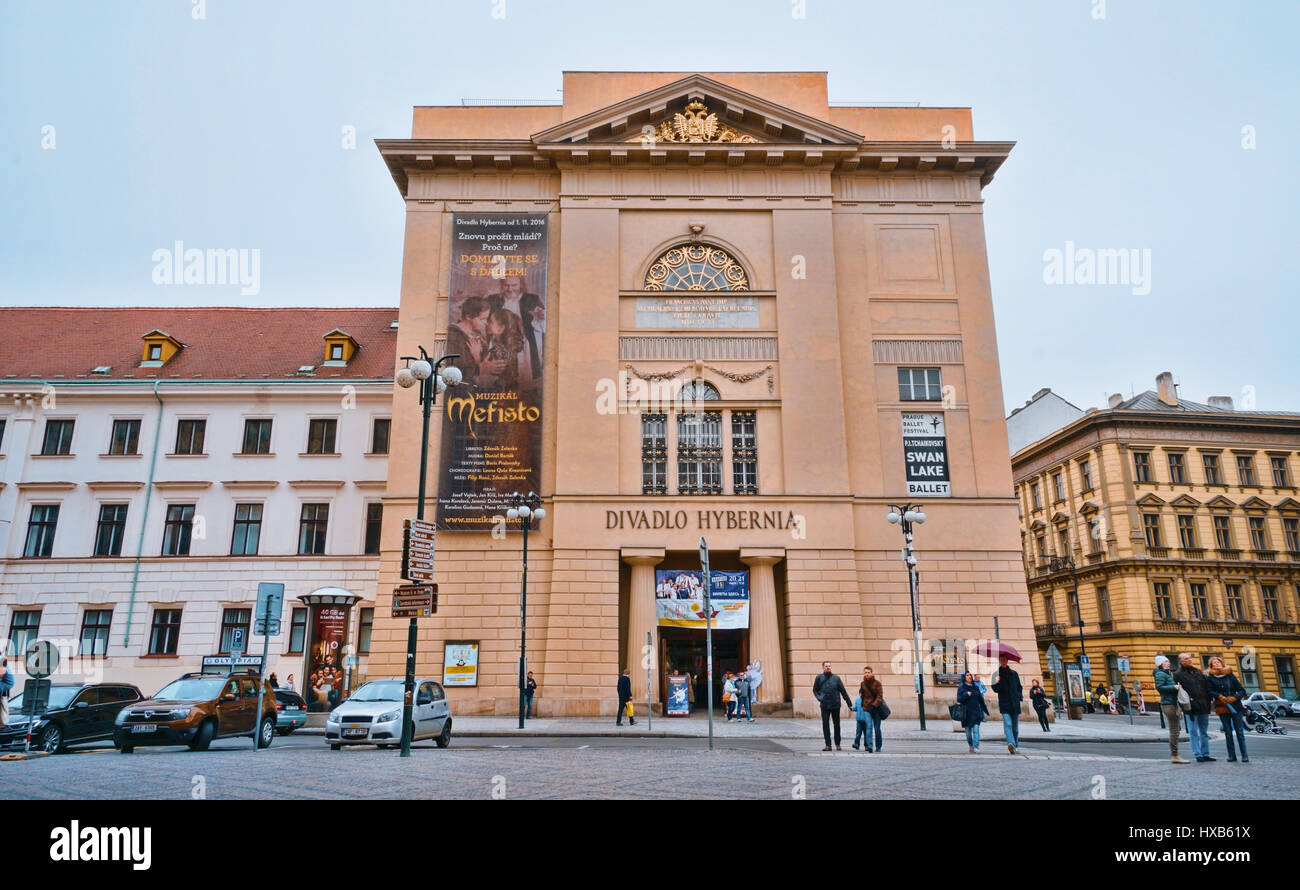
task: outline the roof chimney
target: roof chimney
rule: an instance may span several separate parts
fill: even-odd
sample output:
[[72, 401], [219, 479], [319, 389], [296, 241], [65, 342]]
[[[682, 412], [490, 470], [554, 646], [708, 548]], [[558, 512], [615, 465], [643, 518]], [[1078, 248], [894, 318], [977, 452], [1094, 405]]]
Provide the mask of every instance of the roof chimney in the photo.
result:
[[1209, 396], [1208, 403], [1210, 407], [1227, 411], [1231, 411], [1235, 410], [1233, 400], [1231, 396]]
[[1159, 374], [1156, 379], [1157, 389], [1157, 393], [1160, 401], [1169, 406], [1174, 407], [1178, 407], [1178, 399], [1172, 373], [1167, 371]]
[[1120, 404], [1124, 401], [1124, 399], [1121, 393], [1114, 393], [1108, 397], [1108, 405], [1110, 409], [1118, 408]]

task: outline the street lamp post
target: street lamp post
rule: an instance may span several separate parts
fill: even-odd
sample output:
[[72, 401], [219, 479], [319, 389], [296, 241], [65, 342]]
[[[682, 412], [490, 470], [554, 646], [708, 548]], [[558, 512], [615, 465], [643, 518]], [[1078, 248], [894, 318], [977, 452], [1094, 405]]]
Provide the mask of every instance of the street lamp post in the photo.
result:
[[[418, 486], [417, 519], [424, 520], [430, 417], [438, 394], [448, 386], [460, 383], [463, 376], [458, 368], [450, 365], [440, 376], [437, 369], [445, 363], [457, 358], [459, 354], [445, 355], [431, 365], [425, 347], [419, 346], [419, 356], [401, 356], [408, 364], [396, 373], [396, 383], [403, 388], [409, 388], [419, 383], [419, 397], [422, 408], [422, 435]], [[409, 619], [406, 661], [406, 669], [400, 757], [409, 757], [413, 730], [413, 703], [415, 684], [415, 665], [417, 641], [417, 619], [413, 617]]]
[[924, 703], [924, 677], [921, 667], [921, 625], [919, 615], [919, 583], [916, 567], [917, 561], [913, 548], [912, 523], [923, 524], [927, 518], [920, 506], [909, 503], [901, 506], [890, 504], [890, 511], [885, 518], [892, 524], [900, 525], [906, 539], [901, 554], [908, 571], [911, 614], [913, 626], [914, 648], [913, 656], [914, 674], [914, 683], [917, 693], [920, 730], [927, 730]]
[[533, 526], [533, 519], [542, 520], [547, 513], [541, 505], [541, 497], [530, 491], [526, 496], [517, 492], [508, 496], [512, 505], [507, 511], [507, 519], [520, 519], [523, 536], [521, 598], [521, 643], [518, 673], [519, 691], [519, 729], [525, 729], [526, 697], [526, 599], [528, 536], [529, 531]]

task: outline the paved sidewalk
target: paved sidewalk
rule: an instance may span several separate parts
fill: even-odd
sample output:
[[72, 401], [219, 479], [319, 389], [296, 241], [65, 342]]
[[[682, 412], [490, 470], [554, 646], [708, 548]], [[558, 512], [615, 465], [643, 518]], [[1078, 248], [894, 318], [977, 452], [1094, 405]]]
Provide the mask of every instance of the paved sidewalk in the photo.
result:
[[[453, 716], [454, 734], [460, 737], [567, 737], [614, 736], [668, 738], [695, 738], [708, 736], [708, 721], [699, 717], [683, 718], [655, 717], [652, 724], [639, 717], [635, 726], [616, 726], [612, 718], [534, 718], [527, 721], [525, 730], [518, 729], [518, 717], [484, 716]], [[1131, 726], [1126, 716], [1053, 722], [1050, 732], [1043, 732], [1035, 720], [1020, 720], [1021, 744], [1085, 742], [1168, 742], [1168, 729], [1161, 729], [1158, 717], [1135, 717]], [[714, 720], [715, 738], [822, 739], [820, 719], [760, 718], [753, 722]], [[886, 741], [942, 740], [961, 737], [960, 727], [948, 719], [927, 719], [927, 731], [921, 731], [915, 719], [892, 718], [884, 722], [883, 735]], [[1000, 718], [982, 723], [981, 734], [983, 742], [1005, 742]], [[323, 715], [313, 715], [312, 723], [297, 732], [304, 734], [323, 734]], [[841, 732], [848, 746], [854, 734], [854, 720], [841, 719]], [[1210, 731], [1211, 741], [1221, 738], [1221, 733]]]

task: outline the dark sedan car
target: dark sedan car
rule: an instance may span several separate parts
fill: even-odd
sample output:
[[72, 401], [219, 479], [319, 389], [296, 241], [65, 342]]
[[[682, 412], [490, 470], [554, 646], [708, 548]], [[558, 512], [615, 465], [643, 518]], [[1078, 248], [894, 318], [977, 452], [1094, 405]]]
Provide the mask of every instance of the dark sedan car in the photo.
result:
[[[133, 685], [117, 683], [104, 684], [56, 684], [51, 686], [48, 704], [44, 714], [37, 716], [32, 727], [32, 747], [57, 754], [70, 744], [113, 739], [117, 714], [124, 707], [143, 699], [141, 691]], [[20, 693], [9, 700], [10, 717], [8, 725], [0, 728], [0, 747], [23, 747], [31, 718], [21, 713], [24, 696]]]

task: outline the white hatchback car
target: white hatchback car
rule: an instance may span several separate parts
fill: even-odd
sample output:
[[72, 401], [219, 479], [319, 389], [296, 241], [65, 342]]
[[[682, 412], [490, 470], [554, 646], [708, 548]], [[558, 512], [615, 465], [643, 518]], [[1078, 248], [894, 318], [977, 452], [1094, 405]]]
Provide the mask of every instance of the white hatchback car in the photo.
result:
[[[329, 714], [326, 724], [326, 742], [333, 751], [346, 744], [372, 744], [384, 748], [401, 745], [402, 719], [405, 684], [404, 677], [368, 681]], [[412, 715], [414, 726], [413, 740], [434, 739], [439, 748], [445, 748], [451, 743], [452, 719], [444, 688], [437, 682], [426, 678], [416, 679], [416, 691]]]

